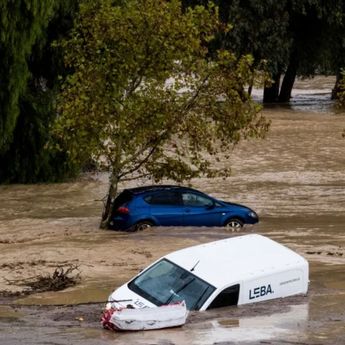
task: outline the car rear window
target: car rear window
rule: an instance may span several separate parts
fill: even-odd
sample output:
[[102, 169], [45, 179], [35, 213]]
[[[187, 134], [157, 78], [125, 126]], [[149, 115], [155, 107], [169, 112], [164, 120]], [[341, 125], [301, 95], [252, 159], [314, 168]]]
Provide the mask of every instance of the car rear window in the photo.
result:
[[143, 198], [148, 203], [152, 205], [179, 205], [180, 203], [180, 199], [178, 193], [169, 191], [165, 191], [163, 192], [159, 192], [152, 194], [149, 195]]
[[129, 191], [125, 190], [119, 194], [115, 199], [113, 205], [113, 210], [115, 210], [121, 206], [129, 202], [133, 199], [133, 195]]

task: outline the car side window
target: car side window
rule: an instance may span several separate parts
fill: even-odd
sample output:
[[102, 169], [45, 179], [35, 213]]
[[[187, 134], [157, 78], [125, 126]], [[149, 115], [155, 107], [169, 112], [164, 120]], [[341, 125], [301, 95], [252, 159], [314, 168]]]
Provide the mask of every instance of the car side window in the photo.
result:
[[144, 199], [146, 202], [152, 205], [179, 205], [180, 203], [179, 195], [175, 192], [167, 191], [163, 191], [165, 192], [159, 192], [146, 196]]
[[213, 200], [198, 194], [187, 192], [183, 193], [182, 192], [182, 197], [183, 203], [185, 206], [198, 207], [206, 207], [211, 206], [214, 204]]
[[225, 289], [221, 292], [219, 294], [213, 301], [209, 306], [207, 309], [211, 309], [229, 306], [236, 305], [238, 304], [239, 293], [240, 285], [236, 284]]

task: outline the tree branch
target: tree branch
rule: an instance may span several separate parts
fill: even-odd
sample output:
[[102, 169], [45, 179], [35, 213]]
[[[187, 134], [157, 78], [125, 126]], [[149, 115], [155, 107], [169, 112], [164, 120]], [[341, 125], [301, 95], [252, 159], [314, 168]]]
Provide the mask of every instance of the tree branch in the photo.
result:
[[131, 174], [139, 169], [147, 162], [156, 150], [160, 143], [160, 140], [157, 140], [155, 144], [148, 153], [145, 158], [144, 158], [136, 165], [133, 168], [123, 172], [124, 173], [119, 174], [118, 177], [120, 179], [127, 175]]
[[[131, 169], [127, 170], [120, 174], [118, 176], [119, 179], [123, 179], [124, 176], [131, 174], [141, 168], [150, 158], [154, 153], [159, 145], [161, 141], [164, 136], [168, 131], [168, 129], [165, 129], [158, 137], [153, 140], [149, 141], [140, 151], [135, 154], [135, 156], [139, 156], [145, 152], [148, 148], [150, 146], [154, 143], [153, 147], [151, 147], [151, 149], [145, 158], [144, 158], [136, 165]], [[189, 110], [195, 103], [201, 91], [204, 87], [209, 78], [208, 74], [203, 80], [201, 84], [192, 97], [180, 112], [180, 114], [183, 114], [189, 111]], [[127, 161], [123, 163], [123, 166], [127, 164], [130, 160], [129, 158]]]
[[144, 173], [146, 174], [143, 174], [131, 177], [121, 179], [122, 182], [126, 182], [135, 180], [143, 178], [146, 178], [150, 176], [150, 174], [148, 173]]
[[200, 86], [198, 88], [193, 96], [188, 101], [184, 107], [184, 109], [181, 109], [180, 114], [183, 114], [189, 111], [193, 105], [196, 101], [201, 91], [204, 87], [210, 76], [210, 74], [208, 74], [202, 81]]

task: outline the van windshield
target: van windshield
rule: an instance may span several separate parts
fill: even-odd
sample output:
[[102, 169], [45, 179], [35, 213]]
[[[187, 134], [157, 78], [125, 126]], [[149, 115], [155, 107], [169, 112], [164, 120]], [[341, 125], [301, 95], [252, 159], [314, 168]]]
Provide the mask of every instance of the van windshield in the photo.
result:
[[162, 259], [150, 268], [133, 280], [128, 285], [129, 289], [158, 306], [165, 305], [175, 302], [185, 300], [188, 310], [199, 310], [204, 303], [216, 288], [197, 277], [189, 271], [186, 270], [166, 259]]

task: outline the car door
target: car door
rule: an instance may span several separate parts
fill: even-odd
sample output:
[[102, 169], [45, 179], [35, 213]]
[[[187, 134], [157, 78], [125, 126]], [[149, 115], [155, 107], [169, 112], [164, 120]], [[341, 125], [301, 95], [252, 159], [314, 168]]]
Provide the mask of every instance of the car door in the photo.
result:
[[182, 225], [182, 217], [184, 209], [180, 198], [180, 194], [175, 191], [168, 191], [161, 191], [155, 192], [145, 197], [144, 199], [150, 206], [150, 211], [152, 218], [156, 221], [157, 225], [166, 226], [175, 226]]
[[182, 193], [182, 202], [184, 207], [183, 218], [183, 225], [190, 226], [221, 226], [221, 215], [222, 213], [220, 205], [211, 198], [210, 198], [205, 195], [188, 191]]

